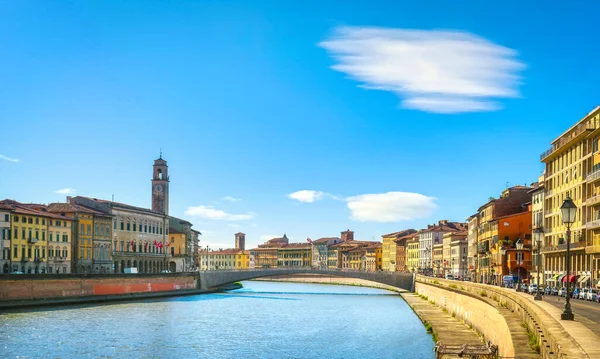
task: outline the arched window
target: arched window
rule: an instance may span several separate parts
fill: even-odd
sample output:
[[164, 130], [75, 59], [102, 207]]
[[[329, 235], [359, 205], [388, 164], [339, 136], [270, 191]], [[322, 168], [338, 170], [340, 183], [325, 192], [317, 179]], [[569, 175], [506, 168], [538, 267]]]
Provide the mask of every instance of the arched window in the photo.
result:
[[163, 178], [162, 174], [162, 170], [161, 169], [157, 169], [157, 173], [156, 175], [157, 179], [162, 180]]

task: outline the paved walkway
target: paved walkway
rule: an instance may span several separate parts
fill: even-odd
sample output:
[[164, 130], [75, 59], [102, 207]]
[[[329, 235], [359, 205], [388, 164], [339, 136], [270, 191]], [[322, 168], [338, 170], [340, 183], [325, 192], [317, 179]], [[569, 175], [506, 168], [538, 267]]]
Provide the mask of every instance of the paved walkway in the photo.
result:
[[426, 321], [431, 324], [433, 329], [437, 335], [439, 342], [448, 345], [459, 344], [481, 345], [483, 340], [472, 330], [468, 328], [468, 326], [444, 311], [438, 306], [433, 304], [413, 293], [400, 293], [404, 299], [413, 309], [422, 321]]
[[546, 301], [535, 301], [531, 295], [524, 293], [518, 293], [520, 296], [536, 305], [537, 305], [545, 311], [559, 323], [562, 327], [581, 348], [588, 354], [590, 358], [600, 358], [600, 346], [597, 344], [600, 343], [600, 337], [589, 328], [584, 325], [581, 320], [576, 315], [574, 321], [567, 321], [561, 320], [562, 309], [557, 308], [556, 306]]

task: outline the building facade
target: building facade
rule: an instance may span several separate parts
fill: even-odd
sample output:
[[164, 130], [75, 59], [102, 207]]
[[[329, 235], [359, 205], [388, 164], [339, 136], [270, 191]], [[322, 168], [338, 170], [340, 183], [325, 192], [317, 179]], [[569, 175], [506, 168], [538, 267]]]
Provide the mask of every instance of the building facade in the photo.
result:
[[5, 274], [10, 273], [11, 269], [11, 224], [12, 210], [10, 206], [0, 204], [0, 271]]
[[[600, 137], [600, 106], [595, 108], [557, 138], [551, 142], [551, 148], [540, 155], [540, 159], [545, 165], [544, 227], [545, 241], [542, 251], [544, 261], [545, 275], [548, 281], [559, 281], [568, 274], [570, 280], [581, 286], [597, 286], [599, 281], [600, 261], [600, 156], [598, 145]], [[571, 226], [570, 248], [572, 258], [569, 269], [566, 268], [566, 225], [563, 224], [560, 213], [560, 207], [568, 195], [578, 207], [575, 222]]]
[[477, 268], [477, 259], [478, 253], [477, 253], [479, 218], [479, 214], [477, 213], [467, 218], [468, 229], [467, 240], [468, 265], [470, 280], [475, 282], [476, 278]]
[[331, 245], [341, 243], [341, 238], [337, 237], [325, 237], [312, 241], [312, 264], [313, 268], [322, 270], [327, 269], [328, 265], [328, 247]]

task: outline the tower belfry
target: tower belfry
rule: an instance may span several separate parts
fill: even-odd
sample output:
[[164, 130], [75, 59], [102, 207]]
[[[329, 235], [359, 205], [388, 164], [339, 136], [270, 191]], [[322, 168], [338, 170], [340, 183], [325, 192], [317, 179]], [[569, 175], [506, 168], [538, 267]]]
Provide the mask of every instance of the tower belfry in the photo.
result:
[[169, 201], [169, 179], [167, 162], [162, 157], [162, 150], [161, 148], [159, 159], [154, 160], [152, 183], [152, 210], [168, 215]]

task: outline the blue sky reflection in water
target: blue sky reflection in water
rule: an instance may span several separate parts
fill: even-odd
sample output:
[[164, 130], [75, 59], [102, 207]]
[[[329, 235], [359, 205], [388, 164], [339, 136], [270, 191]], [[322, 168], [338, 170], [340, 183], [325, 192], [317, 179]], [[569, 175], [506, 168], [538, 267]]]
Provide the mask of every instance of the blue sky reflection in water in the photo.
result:
[[24, 313], [9, 313], [0, 316], [0, 335], [3, 339], [0, 351], [1, 358], [218, 358], [433, 358], [433, 342], [416, 316], [404, 301], [396, 295], [386, 291], [371, 288], [306, 284], [258, 282], [244, 282], [245, 288], [235, 292], [96, 306], [82, 306]]

